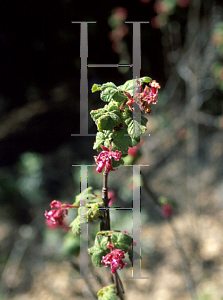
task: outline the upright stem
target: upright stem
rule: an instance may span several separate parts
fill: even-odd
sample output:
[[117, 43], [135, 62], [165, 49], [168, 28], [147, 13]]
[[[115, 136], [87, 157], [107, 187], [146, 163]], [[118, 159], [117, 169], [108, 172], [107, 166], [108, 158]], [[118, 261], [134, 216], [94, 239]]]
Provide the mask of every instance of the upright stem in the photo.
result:
[[[104, 203], [104, 217], [100, 225], [100, 230], [110, 230], [110, 217], [108, 205], [109, 201], [108, 196], [108, 188], [107, 184], [108, 180], [108, 173], [105, 171], [103, 174], [103, 180], [102, 195], [102, 199]], [[122, 300], [124, 300], [124, 294], [123, 296], [124, 291], [122, 282], [119, 276], [118, 275], [117, 270], [116, 273], [112, 275], [115, 287], [115, 290], [118, 297]]]
[[104, 203], [104, 207], [105, 209], [104, 214], [104, 218], [101, 224], [101, 230], [110, 230], [110, 218], [108, 206], [109, 201], [108, 196], [108, 189], [107, 185], [108, 177], [108, 173], [105, 171], [103, 174], [103, 182], [102, 195], [102, 199]]

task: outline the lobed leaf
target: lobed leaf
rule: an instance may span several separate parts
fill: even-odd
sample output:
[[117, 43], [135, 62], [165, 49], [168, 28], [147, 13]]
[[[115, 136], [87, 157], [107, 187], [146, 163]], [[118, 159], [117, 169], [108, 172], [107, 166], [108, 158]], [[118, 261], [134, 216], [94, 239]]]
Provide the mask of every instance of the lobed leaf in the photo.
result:
[[97, 110], [92, 110], [90, 113], [90, 114], [92, 118], [95, 122], [97, 125], [98, 120], [102, 115], [106, 113], [106, 111], [107, 111], [105, 107]]
[[101, 145], [103, 145], [109, 148], [109, 147], [111, 143], [111, 141], [112, 137], [111, 139], [112, 133], [109, 131], [106, 131], [102, 132], [97, 132], [96, 139], [94, 143], [93, 149], [97, 150], [98, 151], [102, 151]]
[[[128, 125], [128, 134], [132, 136], [133, 137], [138, 137], [145, 132], [147, 128], [146, 127], [145, 125], [139, 125], [141, 124], [137, 121], [133, 119]], [[142, 124], [142, 120], [141, 118], [141, 122]]]
[[80, 219], [80, 215], [78, 215], [72, 222], [70, 225], [70, 226], [72, 230], [73, 234], [78, 235], [81, 233], [81, 226]]
[[117, 87], [114, 83], [110, 82], [107, 83], [102, 85], [101, 90], [101, 92], [100, 97], [102, 101], [107, 102], [111, 102], [109, 101], [113, 100], [114, 93], [115, 95], [118, 91]]
[[115, 291], [115, 287], [114, 284], [112, 285], [103, 287], [103, 289], [99, 290], [98, 294], [97, 292], [98, 298], [98, 300], [118, 300], [118, 298]]
[[125, 129], [124, 128], [118, 131], [113, 132], [111, 136], [113, 140], [113, 151], [118, 150], [122, 152], [123, 154], [127, 154], [128, 152], [128, 147], [130, 147], [132, 146], [132, 142], [130, 137]]
[[116, 125], [120, 124], [121, 120], [120, 115], [119, 117], [120, 113], [118, 112], [114, 112], [116, 113], [110, 112], [108, 112], [106, 113], [100, 117], [99, 117], [97, 125], [99, 131], [108, 130], [113, 130]]
[[91, 91], [92, 89], [92, 93], [97, 92], [95, 91], [100, 91], [101, 89], [101, 85], [95, 84], [93, 85]]
[[80, 201], [83, 200], [86, 204], [86, 202], [91, 203], [92, 200], [94, 203], [94, 200], [96, 197], [94, 193], [93, 192], [93, 188], [91, 187], [89, 187], [83, 191], [78, 195], [76, 196], [76, 200], [74, 204], [72, 205], [80, 206]]
[[88, 209], [87, 213], [89, 218], [89, 220], [95, 220], [102, 216], [103, 214], [103, 210], [100, 210], [100, 207], [103, 207], [103, 202], [99, 202], [101, 203], [95, 203], [88, 205], [87, 204]]
[[120, 249], [125, 252], [128, 252], [128, 246], [129, 248], [132, 244], [132, 237], [127, 234], [120, 232], [114, 232], [112, 235], [112, 241], [114, 245], [115, 249]]
[[101, 263], [102, 259], [102, 257], [107, 255], [110, 252], [108, 251], [103, 250], [101, 251], [95, 251], [92, 256], [92, 263], [97, 267], [102, 267], [105, 265]]
[[109, 102], [109, 105], [107, 106], [107, 110], [111, 112], [115, 112], [120, 113], [120, 108], [117, 102], [113, 101]]

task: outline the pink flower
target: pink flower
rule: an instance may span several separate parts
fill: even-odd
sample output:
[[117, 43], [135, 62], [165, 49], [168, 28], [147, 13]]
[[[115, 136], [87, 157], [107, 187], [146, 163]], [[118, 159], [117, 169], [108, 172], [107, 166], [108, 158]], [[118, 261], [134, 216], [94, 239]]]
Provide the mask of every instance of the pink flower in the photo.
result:
[[105, 256], [102, 257], [102, 259], [101, 263], [105, 264], [105, 267], [111, 266], [111, 271], [113, 274], [116, 273], [116, 270], [120, 270], [123, 269], [124, 266], [128, 264], [126, 263], [124, 263], [122, 259], [126, 258], [125, 257], [125, 252], [120, 249], [117, 249], [113, 250]]
[[129, 108], [132, 112], [133, 110], [133, 105], [134, 101], [139, 105], [141, 110], [145, 110], [145, 113], [150, 113], [153, 111], [149, 108], [151, 108], [151, 104], [156, 104], [158, 101], [158, 90], [160, 87], [159, 83], [158, 83], [154, 80], [150, 83], [151, 88], [147, 86], [145, 86], [144, 91], [141, 93], [136, 94], [139, 95], [133, 99], [133, 96], [132, 98], [129, 92], [123, 91], [123, 93], [128, 99], [124, 104], [128, 105]]
[[141, 93], [141, 101], [145, 101], [146, 102], [150, 105], [151, 104], [155, 104], [159, 101], [157, 100], [158, 96], [158, 90], [160, 87], [159, 83], [157, 83], [154, 79], [150, 84], [151, 88], [150, 89], [147, 85], [144, 89], [143, 93]]
[[134, 100], [133, 102], [133, 97], [131, 97], [130, 93], [129, 93], [125, 91], [123, 91], [124, 95], [128, 97], [128, 101], [126, 102], [126, 106], [127, 104], [129, 108], [132, 112], [133, 110], [133, 104]]
[[115, 194], [113, 190], [109, 190], [108, 193], [108, 198], [111, 198], [108, 205], [109, 207], [112, 206], [115, 201]]
[[104, 146], [101, 145], [102, 150], [104, 150], [97, 156], [98, 157], [94, 156], [97, 166], [96, 171], [100, 173], [101, 173], [105, 166], [106, 168], [106, 172], [108, 173], [111, 171], [115, 171], [112, 166], [112, 157], [116, 160], [114, 161], [119, 161], [121, 157], [121, 151], [116, 150], [114, 153], [112, 150], [113, 149], [112, 145], [108, 148]]
[[137, 145], [133, 147], [129, 147], [128, 152], [129, 155], [134, 158], [136, 155], [139, 149], [138, 145]]
[[167, 203], [165, 204], [163, 204], [162, 207], [162, 216], [166, 218], [171, 217], [173, 213], [173, 208], [171, 204]]
[[[50, 207], [51, 205], [51, 209], [49, 212], [45, 211], [45, 218], [46, 216], [47, 220], [50, 220], [52, 224], [57, 225], [65, 225], [63, 218], [66, 217], [68, 213], [68, 209], [73, 208], [78, 208], [78, 206], [75, 206], [67, 204], [63, 204], [60, 202], [56, 200], [55, 200], [51, 202]], [[48, 226], [49, 228], [49, 223]], [[51, 227], [52, 229], [52, 226]]]
[[66, 232], [70, 231], [71, 229], [68, 224], [64, 221], [63, 222], [61, 226], [59, 223], [54, 224], [50, 219], [45, 219], [45, 223], [48, 228], [48, 229], [52, 230], [56, 229], [58, 230], [62, 230]]

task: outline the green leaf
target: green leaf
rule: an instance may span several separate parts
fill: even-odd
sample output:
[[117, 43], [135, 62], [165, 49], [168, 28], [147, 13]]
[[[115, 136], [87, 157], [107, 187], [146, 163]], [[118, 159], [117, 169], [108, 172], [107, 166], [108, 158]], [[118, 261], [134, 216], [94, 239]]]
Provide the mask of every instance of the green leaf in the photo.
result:
[[131, 249], [128, 249], [128, 256], [131, 263], [132, 263], [133, 257], [133, 255], [132, 246]]
[[108, 237], [104, 235], [98, 234], [97, 235], [95, 239], [95, 243], [94, 247], [98, 250], [108, 250], [107, 247]]
[[89, 249], [88, 250], [89, 254], [93, 255], [92, 256], [92, 261], [95, 266], [100, 267], [104, 266], [105, 265], [101, 263], [102, 257], [102, 256], [106, 256], [110, 251], [111, 250], [107, 248], [108, 238], [108, 236], [100, 234], [97, 234], [95, 238], [94, 245], [94, 246]]
[[[91, 255], [93, 255], [94, 252], [103, 251], [105, 250], [109, 252], [109, 249], [107, 249], [108, 236], [106, 234], [105, 236], [106, 231], [102, 231], [102, 232], [98, 232], [95, 238], [94, 245], [93, 247], [92, 247], [88, 250]], [[102, 234], [100, 233], [104, 233]]]
[[101, 100], [103, 100], [105, 102], [110, 102], [113, 98], [114, 94], [118, 92], [117, 88], [115, 84], [111, 82], [109, 82], [107, 83], [102, 85], [101, 90], [101, 95], [100, 93]]
[[108, 82], [106, 83], [101, 86], [101, 90], [102, 92], [108, 88], [112, 88], [117, 90], [117, 86], [112, 82]]
[[122, 91], [116, 91], [118, 92], [114, 94], [113, 99], [118, 102], [124, 102], [126, 100], [126, 96], [124, 95]]
[[103, 202], [99, 202], [101, 203], [95, 203], [88, 205], [87, 204], [88, 210], [87, 215], [88, 213], [89, 220], [95, 220], [102, 216], [103, 214], [103, 210], [100, 210], [100, 207], [103, 207]]
[[99, 131], [106, 130], [113, 130], [113, 129], [116, 125], [120, 124], [121, 120], [120, 115], [119, 117], [120, 113], [118, 112], [115, 113], [111, 112], [107, 112], [107, 113], [101, 116], [98, 120], [97, 126], [98, 126]]
[[128, 109], [125, 109], [122, 115], [123, 120], [125, 120], [131, 118], [132, 120], [132, 111], [127, 108]]
[[143, 77], [139, 79], [141, 80], [139, 81], [146, 83], [152, 82], [152, 79], [149, 77]]
[[109, 147], [111, 143], [111, 139], [112, 133], [109, 131], [106, 131], [102, 132], [97, 132], [95, 144], [94, 142], [93, 150], [94, 149], [98, 151], [102, 151], [101, 145], [103, 145], [109, 148]]
[[100, 91], [101, 89], [101, 85], [95, 84], [93, 85], [91, 91], [92, 89], [92, 93], [97, 92], [95, 91]]
[[128, 126], [131, 122], [132, 120], [132, 116], [128, 118], [127, 118], [124, 120], [126, 125]]
[[115, 101], [120, 102], [124, 101], [126, 98], [122, 91], [119, 91], [117, 87], [114, 83], [110, 82], [107, 83], [102, 85], [101, 90], [101, 95], [100, 93], [101, 100], [103, 100], [105, 102]]
[[121, 91], [127, 91], [132, 95], [130, 96], [134, 95], [130, 93], [132, 91], [133, 93], [133, 79], [131, 80], [126, 81], [123, 85], [122, 85], [117, 88]]
[[127, 234], [120, 232], [114, 232], [112, 235], [112, 241], [114, 245], [115, 249], [121, 249], [123, 251], [128, 252], [128, 246], [129, 248], [132, 244], [132, 237]]
[[120, 166], [120, 165], [124, 165], [124, 160], [122, 158], [118, 161], [115, 161], [113, 157], [112, 159], [112, 164], [113, 168], [116, 168]]
[[106, 113], [106, 109], [104, 108], [103, 108], [96, 110], [92, 110], [90, 113], [90, 114], [92, 118], [95, 122], [97, 125], [98, 120], [102, 115]]
[[[137, 137], [139, 136], [147, 130], [145, 129], [147, 129], [145, 125], [139, 125], [141, 124], [137, 121], [133, 119], [128, 125], [128, 134], [132, 136], [133, 137]], [[141, 122], [142, 124], [142, 120], [141, 118]]]
[[104, 251], [95, 251], [92, 256], [92, 263], [97, 267], [102, 267], [105, 265], [101, 263], [102, 259], [102, 257], [107, 255], [110, 251], [102, 250]]
[[73, 221], [70, 225], [71, 228], [73, 233], [76, 235], [80, 234], [81, 232], [81, 226], [80, 219], [80, 215], [78, 215]]
[[106, 138], [103, 132], [97, 132], [96, 139], [96, 141], [94, 143], [93, 149], [95, 149], [99, 151], [103, 151], [102, 150], [100, 146], [105, 144], [104, 143], [106, 139]]
[[108, 286], [103, 287], [103, 289], [99, 290], [98, 294], [97, 292], [98, 298], [98, 300], [118, 300], [118, 298], [115, 291], [115, 286], [113, 285]]
[[[76, 200], [74, 204], [72, 205], [80, 206], [80, 201], [82, 200], [84, 203], [85, 206], [85, 203], [89, 202], [89, 204], [92, 200], [96, 199], [96, 197], [94, 193], [93, 192], [93, 188], [91, 187], [89, 187], [80, 193], [80, 194], [76, 196]], [[83, 206], [83, 203], [82, 204]]]
[[132, 147], [133, 147], [140, 143], [140, 137], [131, 137], [132, 143]]
[[118, 131], [113, 132], [111, 136], [113, 140], [113, 151], [119, 150], [120, 151], [124, 154], [127, 154], [128, 152], [128, 147], [131, 147], [132, 145], [131, 139], [126, 130], [124, 129], [122, 129]]
[[132, 97], [134, 93], [134, 87], [136, 83], [137, 79], [138, 80], [141, 82], [148, 83], [152, 81], [153, 80], [149, 77], [141, 77], [143, 78], [129, 80], [127, 81], [122, 85], [118, 87], [119, 92], [120, 91], [124, 91], [129, 92]]
[[120, 113], [120, 108], [117, 103], [118, 102], [112, 101], [110, 102], [109, 103], [107, 110], [110, 112], [115, 112]]

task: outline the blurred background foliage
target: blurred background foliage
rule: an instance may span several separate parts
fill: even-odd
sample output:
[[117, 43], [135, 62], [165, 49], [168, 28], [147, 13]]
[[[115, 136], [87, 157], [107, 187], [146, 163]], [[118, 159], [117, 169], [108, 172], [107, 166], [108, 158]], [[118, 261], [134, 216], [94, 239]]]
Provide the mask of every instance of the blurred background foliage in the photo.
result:
[[[150, 296], [154, 299], [204, 299], [211, 300], [222, 299], [218, 281], [213, 274], [219, 274], [223, 264], [221, 256], [221, 247], [203, 233], [218, 225], [217, 235], [220, 242], [223, 235], [223, 228], [217, 222], [222, 219], [222, 175], [223, 81], [223, 10], [222, 1], [202, 0], [160, 0], [112, 1], [108, 2], [94, 1], [90, 2], [67, 0], [43, 1], [1, 2], [0, 21], [0, 173], [0, 267], [2, 275], [2, 293], [0, 299], [37, 299], [41, 294], [43, 299], [72, 299], [95, 298], [86, 291], [64, 293], [53, 292], [40, 284], [48, 275], [44, 271], [45, 266], [51, 270], [50, 276], [60, 271], [53, 265], [47, 266], [47, 262], [56, 261], [61, 263], [75, 259], [73, 255], [78, 253], [79, 239], [68, 233], [63, 244], [64, 232], [46, 229], [44, 211], [49, 209], [49, 203], [54, 199], [71, 204], [80, 190], [80, 168], [71, 166], [77, 164], [93, 164], [96, 151], [92, 151], [94, 136], [84, 137], [70, 136], [80, 131], [80, 26], [70, 21], [97, 21], [97, 24], [88, 24], [88, 63], [132, 64], [132, 26], [124, 21], [150, 21], [150, 24], [141, 24], [141, 76], [150, 76], [161, 84], [159, 101], [149, 116], [148, 129], [151, 137], [143, 137], [137, 163], [151, 165], [142, 172], [144, 176], [142, 182], [148, 186], [142, 189], [142, 224], [146, 230], [142, 239], [145, 268], [152, 277], [149, 287], [132, 285], [128, 290], [138, 300]], [[157, 282], [165, 281], [159, 267], [168, 266], [173, 261], [165, 256], [171, 247], [155, 238], [156, 234], [166, 235], [168, 222], [163, 218], [157, 200], [162, 195], [173, 200], [175, 224], [175, 246], [179, 241], [179, 234], [183, 241], [184, 251], [190, 265], [184, 265], [184, 257], [176, 266], [176, 273], [167, 272], [186, 276], [186, 280], [174, 287], [165, 285], [163, 295]], [[90, 110], [103, 107], [97, 93], [91, 94], [91, 86], [95, 83], [101, 84], [110, 80], [119, 85], [133, 77], [131, 68], [120, 67], [116, 68], [88, 68], [89, 107], [85, 114], [89, 124], [89, 133], [96, 133], [96, 128], [89, 115]], [[116, 204], [120, 207], [132, 207], [132, 173], [128, 166], [110, 174], [109, 186], [115, 193]], [[132, 217], [130, 211], [111, 212], [112, 228], [132, 232]], [[102, 183], [102, 177], [89, 167], [88, 185], [100, 190]], [[215, 248], [205, 253], [204, 238]], [[197, 222], [209, 224], [208, 228], [199, 231]], [[94, 235], [99, 225], [95, 224], [91, 229]], [[39, 280], [36, 289], [32, 283]], [[154, 235], [147, 233], [147, 227]]]

